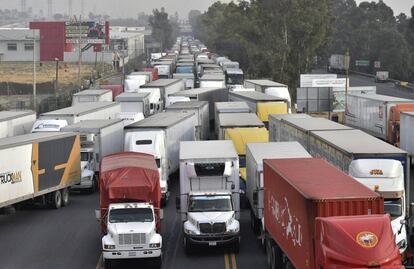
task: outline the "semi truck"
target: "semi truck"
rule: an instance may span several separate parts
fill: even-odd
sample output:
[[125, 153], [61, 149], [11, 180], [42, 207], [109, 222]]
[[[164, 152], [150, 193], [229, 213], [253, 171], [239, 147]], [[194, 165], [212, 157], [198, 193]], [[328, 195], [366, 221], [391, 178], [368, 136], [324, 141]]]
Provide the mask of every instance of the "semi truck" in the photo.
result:
[[387, 142], [398, 147], [400, 146], [400, 116], [402, 112], [414, 112], [414, 104], [395, 104], [397, 105], [391, 107], [390, 112], [390, 114], [388, 118], [387, 133]]
[[218, 140], [225, 140], [225, 132], [227, 129], [238, 128], [262, 128], [266, 126], [262, 123], [255, 113], [220, 113], [218, 116], [218, 122], [216, 122], [216, 128], [218, 131]]
[[268, 125], [268, 119], [270, 114], [288, 114], [289, 110], [288, 103], [285, 99], [273, 96], [259, 92], [255, 91], [234, 91], [229, 93], [229, 101], [243, 101], [247, 103], [251, 110], [251, 111], [256, 113], [262, 122], [263, 121], [267, 127]]
[[239, 172], [238, 156], [231, 141], [194, 141], [192, 142], [181, 142], [180, 147], [180, 194], [176, 199], [176, 207], [180, 214], [183, 223], [185, 251], [189, 254], [193, 252], [195, 246], [200, 246], [210, 247], [223, 246], [231, 247], [234, 253], [238, 253], [240, 245], [240, 225], [239, 221], [240, 215]]
[[288, 87], [287, 85], [269, 80], [263, 80], [246, 80], [244, 83], [244, 88], [252, 88], [256, 91], [280, 98], [286, 101], [288, 104], [289, 113], [291, 113], [291, 109], [292, 105], [291, 99]]
[[197, 119], [195, 113], [162, 112], [151, 116], [143, 120], [124, 127], [125, 138], [124, 141], [124, 151], [140, 152], [150, 154], [154, 156], [156, 160], [160, 175], [160, 183], [163, 205], [167, 202], [169, 197], [168, 184], [169, 176], [178, 170], [179, 166], [179, 141], [195, 141], [195, 127], [197, 124]]
[[192, 101], [207, 101], [209, 104], [209, 114], [210, 120], [214, 120], [214, 113], [213, 115], [215, 101], [216, 102], [220, 102], [227, 101], [228, 99], [228, 92], [227, 88], [194, 88], [196, 89], [187, 90], [174, 93], [168, 96], [175, 97], [187, 97]]
[[66, 126], [61, 129], [62, 132], [72, 132], [80, 134], [81, 147], [80, 151], [81, 157], [81, 166], [82, 170], [86, 169], [94, 172], [94, 176], [91, 178], [86, 177], [82, 179], [80, 184], [74, 186], [74, 189], [83, 190], [88, 190], [92, 192], [96, 190], [99, 182], [99, 166], [102, 159], [104, 157], [111, 154], [123, 151], [123, 131], [124, 125], [122, 120], [118, 119], [113, 119], [109, 120], [86, 120], [70, 125]]
[[72, 133], [39, 133], [27, 134], [0, 139], [0, 208], [8, 207], [27, 200], [33, 200], [56, 209], [65, 206], [69, 203], [69, 190], [71, 186], [80, 183], [81, 179], [80, 158], [80, 140], [79, 135]]
[[229, 90], [232, 90], [238, 88], [243, 88], [244, 80], [244, 71], [238, 68], [227, 68], [226, 70], [225, 68], [225, 73], [226, 85]]
[[294, 114], [274, 115], [269, 115], [269, 127], [268, 125], [269, 131], [269, 140], [271, 141], [278, 142], [282, 141], [281, 138], [282, 123], [284, 119], [297, 118], [312, 118], [310, 115], [301, 113], [297, 113], [299, 114]]
[[263, 171], [263, 159], [279, 159], [302, 158], [311, 158], [312, 156], [297, 142], [271, 142], [269, 143], [248, 143], [246, 150], [246, 160], [247, 178], [246, 195], [249, 202], [251, 214], [251, 222], [253, 231], [261, 240], [262, 247], [264, 247], [265, 239], [265, 235], [264, 216], [263, 212], [264, 208], [264, 194]]
[[148, 154], [128, 152], [109, 155], [103, 158], [100, 169], [100, 210], [96, 215], [101, 220], [102, 244], [102, 253], [105, 269], [110, 269], [114, 260], [137, 259], [154, 259], [153, 265], [157, 268], [161, 268], [162, 262], [162, 237], [160, 233], [160, 222], [162, 217], [162, 213], [160, 207], [160, 194], [159, 175], [157, 166], [154, 157]]
[[15, 136], [30, 133], [33, 125], [36, 120], [36, 113], [33, 111], [0, 111], [0, 138], [12, 137]]
[[166, 111], [177, 112], [191, 112], [195, 113], [197, 121], [196, 130], [196, 140], [208, 140], [210, 136], [210, 128], [209, 107], [209, 103], [206, 101], [190, 101], [186, 102], [177, 102], [165, 108]]
[[249, 113], [251, 112], [246, 102], [215, 102], [214, 105], [214, 115], [215, 129], [215, 133], [218, 133], [218, 125], [215, 123], [218, 123], [218, 115], [221, 113]]
[[375, 78], [375, 82], [387, 82], [389, 78], [389, 72], [387, 71], [377, 71], [376, 74]]
[[111, 102], [113, 101], [112, 92], [111, 90], [102, 90], [89, 89], [78, 92], [72, 95], [72, 106], [80, 103], [91, 102]]
[[135, 92], [127, 92], [119, 95], [115, 98], [116, 102], [120, 103], [121, 108], [121, 112], [128, 112], [141, 113], [145, 116], [143, 117], [147, 117], [149, 116], [151, 111], [150, 108], [150, 93], [142, 92], [143, 93]]
[[385, 142], [367, 134], [359, 130], [335, 130], [331, 131], [312, 131], [310, 134], [309, 145], [310, 143], [309, 151], [312, 156], [325, 159], [329, 162], [379, 194], [384, 197], [384, 208], [385, 212], [390, 214], [392, 228], [394, 232], [396, 241], [401, 253], [405, 252], [408, 246], [407, 235], [407, 228], [404, 222], [409, 213], [407, 209], [410, 202], [409, 192], [404, 191], [410, 189], [410, 169], [408, 153]]
[[348, 68], [349, 70], [349, 62], [346, 61], [346, 57], [345, 55], [335, 54], [333, 55], [331, 55], [329, 59], [328, 72], [332, 73], [343, 74], [345, 73]]
[[401, 116], [400, 129], [400, 148], [408, 152], [412, 155], [414, 155], [414, 136], [413, 138], [414, 130], [414, 112], [402, 112], [400, 118]]
[[163, 102], [162, 110], [163, 109], [168, 105], [168, 102], [167, 97], [172, 94], [179, 91], [183, 91], [184, 89], [184, 82], [180, 79], [159, 79], [154, 81], [153, 81], [142, 86], [140, 87], [143, 88], [155, 88], [160, 90], [161, 97], [161, 101]]
[[200, 77], [199, 80], [199, 87], [202, 88], [224, 88], [226, 87], [225, 78], [224, 74], [211, 74], [207, 73]]
[[190, 73], [174, 73], [173, 75], [173, 79], [179, 79], [183, 80], [185, 87], [183, 87], [187, 90], [188, 89], [193, 89], [195, 86], [195, 78], [194, 74]]
[[347, 95], [347, 108], [345, 114], [345, 123], [349, 126], [360, 129], [386, 141], [389, 129], [388, 124], [390, 115], [390, 111], [392, 107], [398, 104], [414, 104], [414, 100], [376, 94], [362, 94], [352, 93]]
[[381, 196], [323, 160], [311, 158], [279, 159], [264, 160], [264, 218], [266, 233], [266, 240], [267, 258], [270, 268], [318, 269], [323, 268], [403, 268], [399, 251], [395, 243], [390, 223], [390, 215], [384, 215], [383, 200]]

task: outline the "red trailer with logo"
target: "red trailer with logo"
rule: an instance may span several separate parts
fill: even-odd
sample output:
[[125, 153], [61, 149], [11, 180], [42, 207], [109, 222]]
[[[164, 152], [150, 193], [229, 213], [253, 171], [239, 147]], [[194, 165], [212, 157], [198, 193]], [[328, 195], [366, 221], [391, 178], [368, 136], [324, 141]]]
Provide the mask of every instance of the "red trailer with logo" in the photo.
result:
[[389, 215], [384, 215], [383, 198], [341, 171], [323, 160], [312, 158], [264, 160], [264, 217], [266, 233], [266, 247], [269, 264], [274, 268], [318, 269], [341, 268], [404, 268], [401, 263], [401, 259], [391, 227]]

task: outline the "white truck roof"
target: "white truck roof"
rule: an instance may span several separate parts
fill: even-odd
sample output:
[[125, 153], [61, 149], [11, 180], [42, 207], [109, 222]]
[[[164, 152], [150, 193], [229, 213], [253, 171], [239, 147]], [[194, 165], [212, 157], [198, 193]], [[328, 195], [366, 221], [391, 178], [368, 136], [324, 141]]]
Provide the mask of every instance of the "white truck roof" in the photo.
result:
[[181, 82], [181, 79], [158, 79], [153, 81], [152, 81], [146, 84], [141, 86], [141, 88], [153, 88], [166, 87], [174, 84], [177, 83]]
[[354, 96], [358, 96], [356, 97], [367, 99], [384, 102], [410, 102], [410, 103], [414, 102], [412, 99], [408, 99], [391, 96], [371, 93], [366, 94], [362, 93], [354, 93], [350, 92], [349, 95]]
[[223, 113], [248, 112], [246, 113], [250, 112], [250, 109], [246, 102], [240, 102], [237, 101], [233, 102], [216, 102], [215, 105], [215, 111], [218, 113]]
[[246, 80], [244, 81], [250, 83], [255, 84], [260, 86], [269, 87], [287, 87], [287, 85], [280, 83], [269, 80], [263, 79], [265, 80]]
[[284, 101], [284, 99], [270, 95], [261, 92], [255, 91], [232, 91], [234, 92], [229, 92], [229, 97], [232, 96], [244, 99], [255, 102], [260, 101]]
[[0, 149], [11, 148], [22, 145], [30, 144], [34, 142], [38, 143], [46, 141], [53, 140], [59, 138], [69, 137], [75, 135], [75, 133], [61, 132], [40, 132], [38, 133], [33, 133], [4, 138], [0, 139]]
[[122, 123], [122, 127], [123, 125], [123, 120], [119, 119], [108, 119], [106, 120], [85, 120], [78, 123], [66, 126], [62, 128], [61, 127], [61, 131], [66, 132], [82, 132], [95, 133], [99, 133], [101, 129], [111, 126], [115, 124]]
[[115, 101], [120, 102], [134, 102], [141, 101], [144, 99], [149, 98], [150, 94], [149, 92], [124, 92], [119, 95], [115, 97]]
[[203, 81], [210, 81], [223, 80], [224, 82], [225, 78], [224, 74], [216, 73], [207, 73], [205, 74], [198, 80]]
[[168, 95], [171, 96], [180, 96], [191, 97], [195, 97], [198, 95], [209, 92], [226, 89], [227, 88], [210, 88], [206, 87], [204, 88], [197, 88], [181, 91], [176, 92]]
[[173, 112], [162, 112], [153, 115], [140, 121], [133, 123], [129, 125], [125, 126], [125, 129], [144, 128], [167, 128], [172, 126], [186, 119], [195, 115], [195, 113], [191, 112], [179, 112], [181, 113]]
[[264, 123], [259, 119], [255, 113], [221, 113], [218, 115], [220, 127], [228, 128], [229, 127], [264, 127]]
[[210, 160], [223, 159], [237, 159], [238, 157], [237, 153], [235, 149], [232, 141], [228, 140], [213, 140], [209, 141], [182, 141], [180, 144], [180, 160], [202, 160], [206, 159]]
[[5, 121], [6, 121], [22, 117], [34, 114], [36, 113], [33, 111], [0, 111], [0, 122]]
[[88, 90], [84, 90], [74, 94], [72, 95], [77, 96], [98, 96], [103, 95], [108, 93], [112, 93], [113, 92], [109, 89], [86, 89]]
[[177, 102], [168, 106], [166, 109], [168, 110], [171, 109], [195, 109], [200, 108], [204, 106], [208, 106], [209, 103], [206, 101], [190, 101], [186, 102]]
[[314, 118], [309, 115], [304, 113], [297, 113], [293, 114], [273, 114], [269, 115], [269, 123], [273, 117], [276, 120], [288, 120], [294, 118], [307, 118], [305, 119]]
[[73, 106], [41, 114], [40, 116], [70, 116], [75, 115], [79, 116], [81, 115], [88, 114], [88, 113], [119, 105], [119, 103], [115, 102], [87, 102], [83, 103], [80, 103]]
[[231, 74], [238, 74], [243, 75], [244, 73], [242, 72], [244, 71], [239, 68], [227, 68], [226, 71], [226, 73]]
[[327, 119], [322, 118], [308, 117], [297, 117], [295, 118], [291, 117], [287, 117], [283, 119], [284, 122], [294, 126], [299, 129], [304, 131], [333, 130], [352, 130], [353, 128], [335, 122]]

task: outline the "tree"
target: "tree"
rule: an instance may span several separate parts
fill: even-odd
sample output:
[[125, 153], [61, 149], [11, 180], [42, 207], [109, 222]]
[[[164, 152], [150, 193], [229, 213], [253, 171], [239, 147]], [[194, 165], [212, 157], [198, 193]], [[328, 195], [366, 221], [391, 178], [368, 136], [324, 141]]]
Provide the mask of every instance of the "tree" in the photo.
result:
[[152, 34], [153, 38], [159, 42], [160, 42], [162, 51], [172, 46], [175, 38], [173, 35], [173, 27], [168, 17], [168, 13], [166, 13], [164, 8], [160, 8], [162, 9], [160, 10], [157, 9], [153, 10], [153, 14], [149, 17], [149, 23], [152, 28]]

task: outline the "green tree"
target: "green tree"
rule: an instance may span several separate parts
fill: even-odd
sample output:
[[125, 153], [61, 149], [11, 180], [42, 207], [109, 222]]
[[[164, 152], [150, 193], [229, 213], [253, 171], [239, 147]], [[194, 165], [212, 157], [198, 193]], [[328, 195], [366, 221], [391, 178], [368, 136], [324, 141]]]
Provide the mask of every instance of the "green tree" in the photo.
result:
[[153, 14], [149, 18], [149, 23], [152, 28], [152, 35], [154, 39], [161, 43], [161, 50], [163, 51], [169, 48], [173, 45], [174, 41], [173, 30], [173, 26], [170, 21], [168, 17], [168, 13], [166, 13], [164, 7], [159, 10], [157, 9], [153, 10]]

